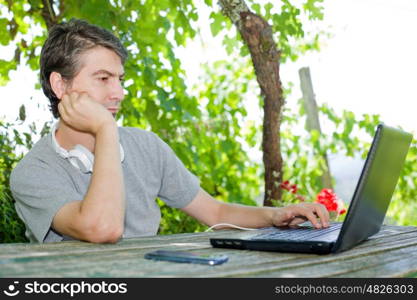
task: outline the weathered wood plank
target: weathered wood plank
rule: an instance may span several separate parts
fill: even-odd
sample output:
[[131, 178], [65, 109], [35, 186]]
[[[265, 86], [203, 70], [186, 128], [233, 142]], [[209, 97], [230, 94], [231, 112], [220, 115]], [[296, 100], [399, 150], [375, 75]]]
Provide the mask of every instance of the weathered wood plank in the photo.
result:
[[[351, 277], [348, 275], [356, 272], [364, 277], [392, 277], [400, 273], [408, 273], [416, 269], [417, 253], [417, 245], [413, 247], [403, 248], [399, 248], [391, 251], [375, 253], [354, 257], [347, 260], [343, 259], [335, 260], [324, 263], [295, 267], [287, 266], [284, 268], [277, 268], [276, 270], [267, 272], [262, 271], [255, 274], [251, 272], [250, 277], [333, 277], [337, 276], [344, 277]], [[394, 267], [398, 262], [402, 262], [398, 267]], [[247, 276], [247, 274], [243, 274], [242, 278]]]
[[371, 267], [364, 268], [359, 270], [351, 270], [350, 272], [334, 276], [335, 277], [347, 277], [351, 278], [366, 277], [407, 277], [411, 276], [415, 277], [417, 274], [417, 253], [407, 252], [404, 258], [392, 260], [393, 261], [378, 264]]

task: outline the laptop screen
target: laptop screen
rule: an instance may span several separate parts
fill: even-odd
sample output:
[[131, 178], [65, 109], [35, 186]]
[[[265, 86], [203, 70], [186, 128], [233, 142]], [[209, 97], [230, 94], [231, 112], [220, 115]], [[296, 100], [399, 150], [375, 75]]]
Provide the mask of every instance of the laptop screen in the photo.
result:
[[350, 204], [346, 218], [335, 246], [334, 252], [338, 252], [347, 249], [360, 242], [379, 231], [384, 219], [408, 151], [412, 139], [412, 135], [406, 132], [380, 124], [377, 128], [374, 138]]

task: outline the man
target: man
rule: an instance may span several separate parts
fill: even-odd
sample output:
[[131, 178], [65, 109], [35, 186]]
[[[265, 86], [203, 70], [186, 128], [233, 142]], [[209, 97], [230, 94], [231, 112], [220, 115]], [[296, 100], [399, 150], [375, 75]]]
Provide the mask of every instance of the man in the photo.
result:
[[49, 135], [41, 139], [13, 170], [11, 177], [11, 189], [16, 202], [16, 210], [26, 225], [26, 234], [31, 242], [49, 242], [74, 239], [98, 243], [113, 243], [124, 237], [155, 235], [159, 227], [160, 211], [155, 199], [158, 197], [173, 207], [179, 208], [201, 222], [210, 226], [221, 223], [228, 223], [244, 227], [291, 226], [309, 219], [316, 228], [328, 226], [329, 214], [322, 204], [307, 203], [280, 208], [254, 207], [224, 203], [214, 199], [200, 187], [198, 179], [186, 169], [166, 143], [150, 132], [134, 128], [117, 127], [114, 117], [124, 97], [122, 83], [124, 72], [123, 66], [127, 53], [119, 40], [110, 32], [81, 20], [72, 20], [52, 28], [42, 50], [40, 60], [41, 82], [45, 95], [50, 99], [53, 116], [60, 119]]

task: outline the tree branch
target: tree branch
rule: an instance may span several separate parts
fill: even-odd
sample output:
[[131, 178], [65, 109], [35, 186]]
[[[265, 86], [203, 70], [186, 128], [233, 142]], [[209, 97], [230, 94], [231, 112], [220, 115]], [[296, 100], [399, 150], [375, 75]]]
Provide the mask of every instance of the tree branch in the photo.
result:
[[45, 21], [48, 31], [53, 25], [57, 24], [57, 22], [56, 15], [51, 2], [49, 1], [51, 0], [42, 0], [43, 5], [41, 13], [42, 16]]

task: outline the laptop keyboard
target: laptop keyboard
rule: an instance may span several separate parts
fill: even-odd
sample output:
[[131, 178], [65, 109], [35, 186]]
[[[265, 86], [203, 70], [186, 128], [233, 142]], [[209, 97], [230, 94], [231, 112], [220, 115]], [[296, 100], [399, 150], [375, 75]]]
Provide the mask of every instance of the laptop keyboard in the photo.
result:
[[296, 240], [309, 241], [313, 240], [328, 241], [333, 241], [337, 239], [342, 223], [332, 223], [329, 227], [321, 229], [307, 228], [294, 228], [282, 229], [276, 228], [271, 232], [269, 229], [267, 233], [262, 233], [251, 237], [250, 240]]

